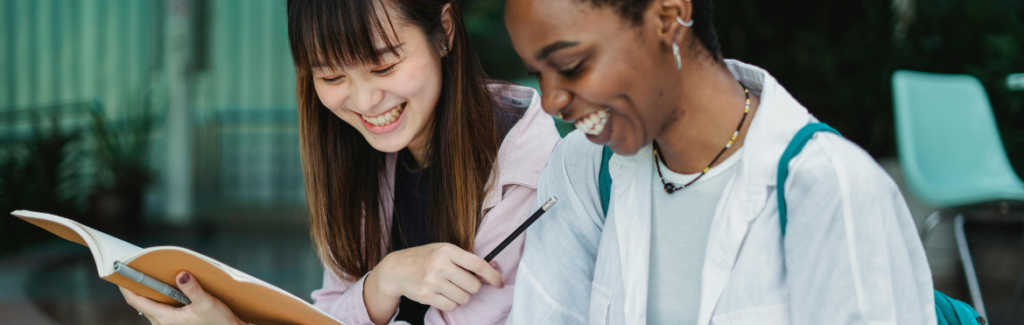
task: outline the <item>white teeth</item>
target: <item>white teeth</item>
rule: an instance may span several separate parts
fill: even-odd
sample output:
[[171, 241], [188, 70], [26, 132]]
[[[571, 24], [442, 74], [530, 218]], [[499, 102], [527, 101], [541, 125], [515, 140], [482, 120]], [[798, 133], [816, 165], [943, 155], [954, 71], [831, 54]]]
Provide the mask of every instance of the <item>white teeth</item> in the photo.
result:
[[362, 116], [363, 119], [372, 125], [377, 126], [381, 126], [390, 124], [396, 120], [401, 114], [404, 110], [404, 103], [386, 113], [375, 117], [370, 117]]
[[576, 128], [589, 135], [600, 135], [606, 124], [609, 115], [607, 110], [601, 110], [579, 119], [575, 123]]

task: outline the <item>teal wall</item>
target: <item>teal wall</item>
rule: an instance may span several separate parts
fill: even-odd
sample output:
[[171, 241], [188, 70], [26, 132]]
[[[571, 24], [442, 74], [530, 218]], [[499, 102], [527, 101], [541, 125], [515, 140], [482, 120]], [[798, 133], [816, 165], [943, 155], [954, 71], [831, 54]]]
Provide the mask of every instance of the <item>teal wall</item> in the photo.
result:
[[[163, 28], [165, 2], [156, 0], [5, 0], [0, 5], [0, 71], [0, 108], [31, 106], [49, 103], [99, 98], [110, 113], [122, 111], [130, 94], [148, 91], [159, 94], [165, 86]], [[196, 31], [193, 39], [197, 65], [193, 79], [195, 116], [201, 118], [222, 107], [269, 107], [294, 106], [294, 74], [287, 42], [285, 0], [197, 0]]]
[[0, 53], [0, 107], [28, 106], [48, 103], [100, 98], [111, 108], [116, 109], [123, 104], [130, 90], [146, 87], [158, 78], [162, 25], [161, 4], [153, 1], [118, 0], [111, 1], [99, 0], [8, 0], [0, 4]]
[[197, 32], [209, 38], [198, 48], [206, 47], [205, 57], [198, 60], [202, 65], [196, 79], [196, 99], [194, 104], [200, 113], [209, 113], [223, 107], [270, 107], [295, 106], [295, 77], [286, 32], [285, 0], [208, 0], [207, 7], [208, 18], [206, 32]]
[[[298, 212], [303, 205], [304, 199], [295, 114], [295, 77], [287, 40], [285, 0], [192, 0], [193, 50], [191, 85], [193, 173], [197, 212], [201, 221], [233, 220], [219, 212], [244, 207], [260, 210], [276, 207]], [[168, 90], [165, 26], [169, 0], [1, 0], [0, 5], [0, 135], [27, 135], [34, 120], [26, 113], [59, 111], [63, 125], [90, 126], [89, 121], [79, 104], [71, 105], [75, 109], [57, 110], [42, 109], [56, 103], [100, 103], [109, 116], [117, 120], [133, 109], [131, 101], [146, 94], [154, 98], [157, 118], [165, 115]], [[149, 214], [159, 216], [164, 209], [166, 195], [163, 178], [168, 156], [164, 120], [158, 119], [152, 136], [151, 163], [158, 180], [149, 188], [147, 202]]]

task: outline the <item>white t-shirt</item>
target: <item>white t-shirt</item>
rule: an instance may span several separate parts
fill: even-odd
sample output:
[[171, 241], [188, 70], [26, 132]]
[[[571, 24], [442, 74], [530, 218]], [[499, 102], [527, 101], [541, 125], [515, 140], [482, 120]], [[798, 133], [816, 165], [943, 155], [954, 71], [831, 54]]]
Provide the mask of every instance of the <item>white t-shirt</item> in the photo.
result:
[[[652, 176], [655, 180], [652, 199], [651, 238], [647, 309], [648, 324], [693, 324], [697, 322], [700, 305], [701, 289], [701, 274], [709, 232], [715, 210], [723, 194], [727, 182], [736, 171], [742, 152], [741, 148], [720, 164], [712, 168], [702, 177], [690, 186], [670, 194], [666, 193], [655, 168]], [[673, 172], [659, 161], [661, 171], [666, 181], [674, 183], [677, 188], [688, 183], [701, 174], [680, 174]]]

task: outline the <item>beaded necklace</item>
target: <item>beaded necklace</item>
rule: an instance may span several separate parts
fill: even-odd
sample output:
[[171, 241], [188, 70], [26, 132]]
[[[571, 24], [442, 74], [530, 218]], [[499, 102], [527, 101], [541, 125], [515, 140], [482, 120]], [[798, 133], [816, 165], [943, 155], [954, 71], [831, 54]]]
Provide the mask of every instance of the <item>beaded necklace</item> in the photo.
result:
[[659, 148], [656, 140], [653, 144], [653, 153], [657, 171], [665, 190], [666, 194], [672, 194], [676, 191], [683, 189], [693, 184], [708, 172], [709, 170], [722, 155], [726, 150], [730, 148], [733, 143], [737, 138], [740, 130], [749, 112], [751, 101], [749, 91], [744, 85], [745, 99], [746, 97], [744, 113], [738, 126], [731, 138], [724, 147], [709, 164], [695, 179], [684, 185], [677, 187], [674, 183], [666, 181], [659, 166], [664, 162], [659, 154]]

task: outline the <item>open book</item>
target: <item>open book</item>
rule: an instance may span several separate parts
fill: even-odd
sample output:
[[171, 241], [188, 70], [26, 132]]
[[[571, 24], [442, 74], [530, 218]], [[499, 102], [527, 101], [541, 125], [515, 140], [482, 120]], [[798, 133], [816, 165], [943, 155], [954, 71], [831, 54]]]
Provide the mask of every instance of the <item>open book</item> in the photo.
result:
[[199, 280], [204, 290], [221, 300], [242, 320], [256, 324], [342, 324], [341, 322], [301, 299], [279, 288], [194, 251], [174, 246], [157, 246], [144, 249], [71, 220], [50, 214], [20, 210], [12, 212], [13, 215], [53, 233], [65, 239], [88, 247], [94, 258], [100, 278], [162, 303], [178, 306], [183, 304], [150, 288], [114, 272], [114, 262], [118, 261], [155, 279], [175, 287], [175, 278], [180, 271], [187, 270]]

